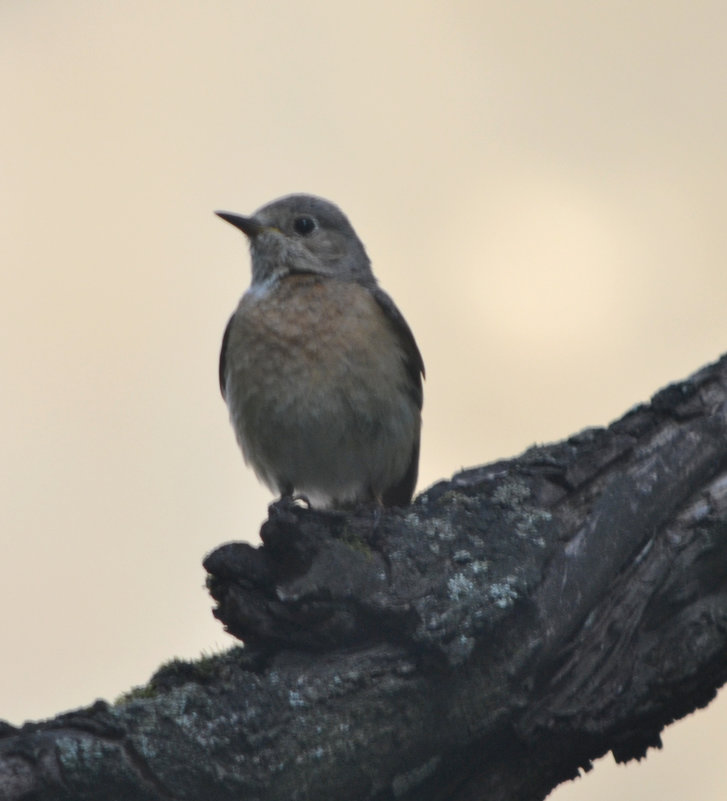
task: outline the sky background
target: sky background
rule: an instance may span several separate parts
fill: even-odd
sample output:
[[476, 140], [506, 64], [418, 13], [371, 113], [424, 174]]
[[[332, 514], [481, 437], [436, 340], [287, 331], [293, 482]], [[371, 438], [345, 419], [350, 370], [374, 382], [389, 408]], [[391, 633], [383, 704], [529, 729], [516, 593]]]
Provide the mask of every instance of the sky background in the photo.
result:
[[[279, 195], [305, 190], [341, 205], [365, 243], [377, 275], [415, 331], [427, 368], [419, 490], [455, 472], [612, 420], [671, 381], [683, 378], [727, 349], [727, 13], [722, 2], [430, 2], [293, 0], [134, 0], [100, 3], [89, 0], [0, 1], [0, 85], [4, 118], [0, 131], [0, 540], [0, 622], [4, 651], [0, 673], [0, 716], [13, 722], [49, 716], [144, 683], [161, 661], [219, 651], [234, 643], [212, 617], [200, 559], [228, 539], [255, 539], [271, 497], [243, 464], [217, 387], [217, 352], [226, 321], [250, 279], [244, 238], [211, 213], [220, 208], [247, 214]], [[724, 799], [727, 700], [667, 730], [664, 750], [624, 769], [606, 757], [587, 777], [556, 790], [550, 801]]]

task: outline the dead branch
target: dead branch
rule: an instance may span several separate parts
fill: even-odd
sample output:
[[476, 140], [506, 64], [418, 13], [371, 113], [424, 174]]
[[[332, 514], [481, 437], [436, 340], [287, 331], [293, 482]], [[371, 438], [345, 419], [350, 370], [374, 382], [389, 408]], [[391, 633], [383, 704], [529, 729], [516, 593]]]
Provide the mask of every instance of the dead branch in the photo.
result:
[[466, 471], [430, 488], [407, 509], [350, 514], [316, 512], [288, 504], [272, 505], [259, 548], [236, 542], [223, 546], [205, 559], [217, 617], [247, 645], [193, 664], [174, 662], [161, 669], [146, 686], [112, 707], [104, 702], [45, 722], [0, 728], [0, 800], [157, 801], [163, 799], [291, 801], [415, 799], [419, 801], [535, 801], [610, 749], [620, 761], [642, 756], [670, 722], [711, 701], [727, 674], [727, 357], [683, 382], [671, 385], [606, 429], [590, 429], [560, 443], [532, 448], [518, 458]]

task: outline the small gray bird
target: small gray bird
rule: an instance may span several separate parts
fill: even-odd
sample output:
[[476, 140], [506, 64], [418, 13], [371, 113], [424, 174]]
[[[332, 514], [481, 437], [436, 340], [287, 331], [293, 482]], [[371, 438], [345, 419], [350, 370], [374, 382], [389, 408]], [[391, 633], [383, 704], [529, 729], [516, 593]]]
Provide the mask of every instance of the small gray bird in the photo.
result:
[[347, 218], [335, 205], [315, 196], [296, 194], [273, 201], [248, 218], [226, 212], [215, 212], [249, 237], [252, 262], [252, 282], [229, 321], [223, 337], [219, 368], [220, 387], [245, 461], [252, 466], [260, 480], [281, 497], [300, 493], [315, 507], [344, 507], [366, 502], [402, 506], [410, 503], [417, 479], [421, 422], [423, 362], [412, 332], [391, 298], [378, 286], [364, 248]]

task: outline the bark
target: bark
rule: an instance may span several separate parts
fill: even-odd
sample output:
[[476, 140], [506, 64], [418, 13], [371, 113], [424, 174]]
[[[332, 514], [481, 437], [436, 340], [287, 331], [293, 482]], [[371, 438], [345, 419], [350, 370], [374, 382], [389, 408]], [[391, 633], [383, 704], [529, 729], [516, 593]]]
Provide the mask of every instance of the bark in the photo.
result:
[[668, 723], [708, 703], [727, 677], [727, 357], [683, 382], [671, 385], [606, 429], [589, 429], [563, 442], [532, 448], [518, 458], [468, 470], [430, 488], [406, 509], [349, 513], [313, 511], [287, 503], [272, 505], [259, 548], [236, 542], [221, 547], [204, 560], [217, 617], [246, 645], [195, 663], [171, 662], [142, 687], [113, 706], [103, 702], [45, 722], [0, 728], [0, 799], [62, 799], [351, 800], [416, 799], [420, 801], [534, 801], [611, 749], [618, 761], [642, 757]]

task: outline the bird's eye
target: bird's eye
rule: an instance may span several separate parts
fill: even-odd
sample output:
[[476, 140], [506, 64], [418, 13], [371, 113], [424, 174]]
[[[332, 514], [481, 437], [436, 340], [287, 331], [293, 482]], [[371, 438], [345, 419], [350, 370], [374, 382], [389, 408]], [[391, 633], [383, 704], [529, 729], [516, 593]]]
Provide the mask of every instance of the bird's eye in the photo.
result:
[[312, 233], [316, 227], [316, 222], [312, 217], [306, 216], [300, 216], [295, 218], [293, 225], [295, 232], [302, 236], [306, 236]]

